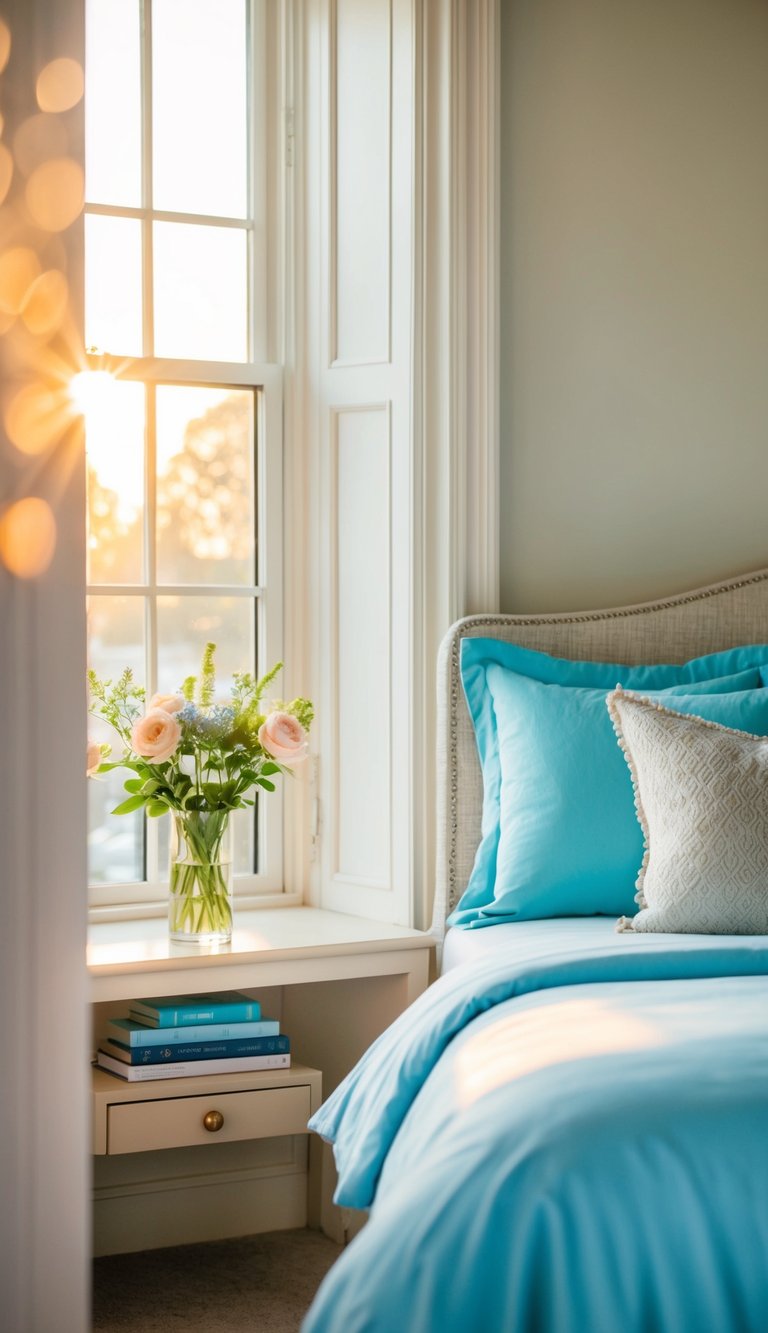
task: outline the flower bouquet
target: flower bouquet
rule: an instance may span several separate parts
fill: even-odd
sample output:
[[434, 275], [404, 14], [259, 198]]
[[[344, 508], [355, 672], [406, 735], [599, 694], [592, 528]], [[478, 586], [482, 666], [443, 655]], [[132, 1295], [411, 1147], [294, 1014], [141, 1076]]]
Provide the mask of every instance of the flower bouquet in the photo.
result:
[[90, 670], [91, 712], [109, 722], [125, 745], [122, 758], [110, 762], [111, 747], [89, 743], [86, 766], [89, 777], [122, 766], [134, 773], [124, 784], [129, 796], [111, 812], [122, 816], [143, 807], [150, 818], [172, 813], [169, 885], [169, 931], [172, 939], [201, 944], [229, 941], [232, 927], [232, 873], [230, 812], [253, 804], [256, 790], [275, 791], [274, 777], [299, 765], [306, 758], [313, 707], [309, 700], [275, 701], [265, 710], [261, 700], [283, 664], [279, 663], [258, 681], [250, 673], [236, 673], [229, 703], [215, 703], [214, 643], [205, 648], [199, 677], [188, 676], [178, 694], [155, 694], [145, 707], [145, 689], [135, 684], [129, 668], [114, 682], [101, 680]]

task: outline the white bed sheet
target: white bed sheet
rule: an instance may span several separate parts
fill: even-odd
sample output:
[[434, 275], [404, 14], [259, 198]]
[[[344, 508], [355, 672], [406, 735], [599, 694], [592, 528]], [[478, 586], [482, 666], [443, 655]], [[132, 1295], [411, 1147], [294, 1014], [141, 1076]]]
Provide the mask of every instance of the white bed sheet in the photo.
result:
[[[505, 923], [487, 927], [471, 929], [449, 928], [444, 941], [441, 969], [443, 973], [465, 962], [476, 962], [506, 952], [522, 955], [551, 947], [555, 952], [577, 945], [586, 949], [605, 942], [606, 938], [616, 934], [616, 917], [570, 917]], [[635, 942], [638, 936], [629, 935]]]

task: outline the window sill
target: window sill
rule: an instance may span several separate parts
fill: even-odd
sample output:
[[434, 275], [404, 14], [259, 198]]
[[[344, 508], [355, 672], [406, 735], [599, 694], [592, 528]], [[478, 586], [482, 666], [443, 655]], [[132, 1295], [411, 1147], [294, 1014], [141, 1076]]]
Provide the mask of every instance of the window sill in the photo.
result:
[[87, 959], [92, 1003], [154, 995], [166, 995], [258, 987], [391, 973], [397, 960], [392, 955], [431, 950], [435, 942], [428, 933], [316, 908], [298, 906], [237, 912], [232, 942], [218, 953], [169, 942], [166, 918], [100, 922], [89, 927]]
[[[163, 900], [153, 899], [110, 905], [94, 905], [89, 908], [89, 945], [91, 939], [90, 928], [121, 923], [130, 923], [135, 931], [141, 931], [142, 923], [156, 923], [161, 920], [167, 923], [168, 911], [167, 886], [165, 886]], [[246, 912], [290, 908], [302, 905], [301, 892], [291, 893], [281, 891], [257, 894], [235, 893], [234, 910], [238, 917]]]

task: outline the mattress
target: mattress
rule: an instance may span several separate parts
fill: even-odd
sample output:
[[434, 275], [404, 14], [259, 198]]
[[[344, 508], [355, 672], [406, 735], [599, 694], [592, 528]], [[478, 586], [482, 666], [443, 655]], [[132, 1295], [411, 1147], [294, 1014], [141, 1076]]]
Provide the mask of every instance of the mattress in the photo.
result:
[[499, 924], [487, 929], [473, 930], [450, 928], [446, 933], [443, 949], [441, 970], [442, 974], [463, 963], [478, 962], [507, 953], [511, 958], [524, 957], [528, 951], [540, 952], [542, 948], [569, 949], [575, 946], [587, 948], [602, 945], [616, 932], [616, 920], [611, 917], [570, 917]]

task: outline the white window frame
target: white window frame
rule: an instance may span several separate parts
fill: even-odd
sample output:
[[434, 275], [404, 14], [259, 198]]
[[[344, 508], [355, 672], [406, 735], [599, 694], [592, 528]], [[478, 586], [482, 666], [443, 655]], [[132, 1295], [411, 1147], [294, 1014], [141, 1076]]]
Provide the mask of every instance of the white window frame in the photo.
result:
[[[257, 558], [256, 583], [248, 586], [158, 586], [154, 576], [154, 429], [148, 421], [145, 445], [145, 532], [147, 580], [138, 585], [86, 584], [86, 595], [138, 596], [144, 599], [146, 686], [148, 698], [156, 689], [153, 666], [157, 595], [197, 596], [212, 593], [235, 597], [252, 597], [255, 604], [257, 662], [242, 665], [261, 674], [283, 658], [283, 368], [273, 357], [282, 340], [282, 282], [270, 283], [269, 275], [282, 272], [286, 210], [284, 123], [279, 113], [289, 53], [288, 26], [281, 0], [247, 0], [249, 109], [248, 148], [250, 162], [248, 219], [153, 210], [152, 201], [151, 118], [151, 0], [141, 0], [142, 205], [138, 208], [85, 202], [84, 214], [137, 219], [142, 226], [142, 300], [144, 356], [133, 360], [97, 353], [88, 357], [91, 365], [114, 370], [122, 380], [137, 380], [147, 385], [180, 384], [255, 390], [254, 414]], [[152, 227], [157, 220], [242, 229], [248, 236], [249, 360], [238, 364], [154, 357]], [[282, 788], [258, 801], [258, 873], [235, 876], [235, 892], [239, 906], [288, 906], [300, 900], [301, 894], [284, 892], [285, 806]], [[92, 884], [88, 892], [92, 920], [157, 915], [167, 910], [167, 889], [161, 871], [144, 881]], [[157, 821], [147, 820], [148, 873], [157, 865]]]

